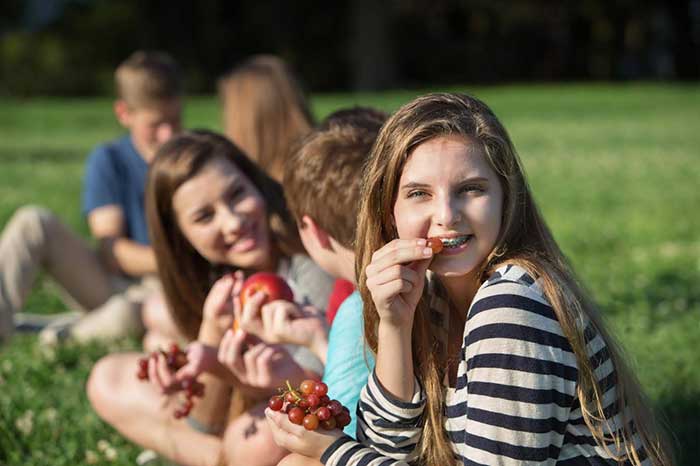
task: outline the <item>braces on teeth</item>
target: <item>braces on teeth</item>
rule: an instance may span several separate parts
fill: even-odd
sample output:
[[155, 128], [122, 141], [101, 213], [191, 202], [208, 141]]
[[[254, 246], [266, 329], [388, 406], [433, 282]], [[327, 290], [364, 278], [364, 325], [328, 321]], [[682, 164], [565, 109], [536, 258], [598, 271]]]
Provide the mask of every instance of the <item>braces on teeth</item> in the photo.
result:
[[466, 236], [451, 238], [442, 238], [440, 239], [444, 247], [451, 248], [457, 247], [467, 242], [472, 235], [466, 235]]

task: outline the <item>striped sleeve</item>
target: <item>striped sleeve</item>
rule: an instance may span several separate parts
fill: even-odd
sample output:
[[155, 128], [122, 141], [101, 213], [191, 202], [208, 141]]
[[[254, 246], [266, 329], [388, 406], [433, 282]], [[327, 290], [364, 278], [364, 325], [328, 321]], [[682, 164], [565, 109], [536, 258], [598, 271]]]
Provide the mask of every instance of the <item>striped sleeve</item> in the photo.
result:
[[395, 398], [383, 388], [373, 371], [361, 393], [357, 409], [357, 442], [347, 436], [342, 437], [327, 449], [320, 461], [330, 466], [373, 466], [377, 465], [386, 466], [393, 465], [397, 466], [408, 465], [416, 456], [416, 447], [422, 431], [422, 416], [425, 404], [425, 398], [420, 383], [414, 378], [414, 394], [410, 402], [405, 402]]
[[492, 465], [555, 464], [563, 444], [568, 419], [575, 394], [578, 371], [575, 356], [549, 304], [533, 287], [532, 280], [514, 281], [505, 279], [487, 283], [479, 290], [470, 309], [466, 323], [463, 345], [463, 359], [459, 372], [454, 403], [447, 403], [448, 418], [458, 417], [459, 430], [449, 433], [464, 465]]

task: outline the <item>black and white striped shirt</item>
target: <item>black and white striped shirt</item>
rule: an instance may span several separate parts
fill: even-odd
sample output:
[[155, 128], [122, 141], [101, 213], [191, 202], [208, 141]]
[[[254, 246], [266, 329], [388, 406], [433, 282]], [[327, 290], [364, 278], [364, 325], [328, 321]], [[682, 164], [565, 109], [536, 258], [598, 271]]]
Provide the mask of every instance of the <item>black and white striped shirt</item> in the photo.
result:
[[[455, 453], [455, 463], [468, 466], [487, 465], [551, 465], [566, 466], [618, 464], [605, 449], [598, 447], [582, 415], [576, 391], [578, 372], [575, 355], [538, 283], [523, 268], [508, 265], [500, 268], [480, 287], [470, 307], [466, 322], [456, 387], [445, 387], [446, 407], [446, 429]], [[415, 380], [415, 393], [410, 403], [395, 399], [383, 389], [373, 372], [362, 393], [358, 409], [358, 442], [344, 436], [329, 447], [320, 460], [327, 465], [375, 466], [406, 465], [416, 460], [416, 445], [420, 439], [425, 398], [421, 385]], [[603, 339], [588, 327], [585, 332], [588, 354], [603, 389], [609, 433], [619, 427], [614, 370]], [[436, 280], [429, 280], [433, 326], [444, 343], [447, 335], [448, 307], [445, 292]], [[610, 452], [617, 453], [615, 445], [609, 445]], [[646, 457], [642, 448], [639, 457]]]

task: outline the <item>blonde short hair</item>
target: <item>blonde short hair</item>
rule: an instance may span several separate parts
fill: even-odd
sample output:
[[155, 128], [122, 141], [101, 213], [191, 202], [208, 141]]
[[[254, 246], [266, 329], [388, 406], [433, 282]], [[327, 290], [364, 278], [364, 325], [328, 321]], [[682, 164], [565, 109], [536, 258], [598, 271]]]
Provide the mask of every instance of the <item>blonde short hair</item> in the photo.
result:
[[115, 81], [117, 98], [124, 100], [131, 107], [142, 108], [168, 100], [178, 98], [182, 92], [182, 81], [180, 69], [175, 61], [166, 53], [155, 51], [136, 51], [117, 67], [115, 74]]

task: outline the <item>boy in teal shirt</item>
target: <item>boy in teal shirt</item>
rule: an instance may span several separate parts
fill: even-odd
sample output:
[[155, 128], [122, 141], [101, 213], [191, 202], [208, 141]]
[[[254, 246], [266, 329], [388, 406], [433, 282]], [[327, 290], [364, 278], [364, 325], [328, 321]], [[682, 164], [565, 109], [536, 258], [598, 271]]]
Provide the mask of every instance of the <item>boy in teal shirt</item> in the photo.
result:
[[[353, 249], [357, 223], [356, 216], [359, 197], [361, 171], [381, 126], [386, 118], [384, 113], [368, 108], [354, 108], [336, 112], [329, 116], [318, 129], [312, 132], [287, 162], [283, 184], [290, 209], [297, 220], [300, 236], [307, 251], [317, 264], [333, 276], [355, 283], [355, 255]], [[323, 379], [329, 388], [329, 396], [339, 401], [350, 410], [352, 421], [344, 430], [348, 435], [355, 436], [356, 421], [354, 416], [360, 393], [374, 364], [372, 354], [364, 350], [362, 303], [359, 293], [355, 291], [342, 303], [334, 320], [327, 339], [319, 331], [308, 344], [326, 364]]]

